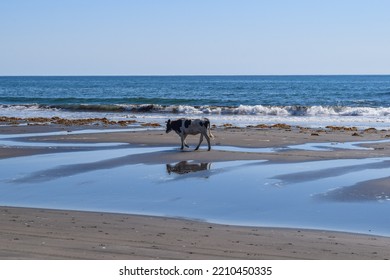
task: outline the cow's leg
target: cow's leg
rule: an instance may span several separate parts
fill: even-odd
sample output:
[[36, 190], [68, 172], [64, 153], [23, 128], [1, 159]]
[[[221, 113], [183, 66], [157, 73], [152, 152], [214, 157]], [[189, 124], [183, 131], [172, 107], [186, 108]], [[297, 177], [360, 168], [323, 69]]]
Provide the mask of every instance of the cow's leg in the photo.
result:
[[210, 141], [210, 137], [207, 135], [207, 131], [205, 134], [206, 141], [207, 140], [208, 146], [208, 150], [209, 152], [211, 148]]
[[186, 143], [186, 139], [188, 135], [185, 135], [184, 138], [184, 143], [185, 147], [189, 148], [189, 145]]
[[185, 137], [181, 134], [180, 136], [181, 138], [181, 150], [185, 149], [184, 148]]
[[203, 140], [203, 132], [202, 134], [201, 132], [200, 137], [199, 143], [195, 149], [196, 150], [198, 150]]

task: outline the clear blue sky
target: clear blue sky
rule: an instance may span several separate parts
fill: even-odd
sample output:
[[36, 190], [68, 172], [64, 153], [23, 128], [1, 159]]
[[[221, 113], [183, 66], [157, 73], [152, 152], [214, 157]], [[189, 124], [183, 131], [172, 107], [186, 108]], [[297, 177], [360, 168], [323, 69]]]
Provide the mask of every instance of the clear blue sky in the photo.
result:
[[325, 0], [234, 0], [79, 0], [0, 0], [0, 75], [129, 75], [260, 74], [390, 74], [390, 1], [386, 0]]

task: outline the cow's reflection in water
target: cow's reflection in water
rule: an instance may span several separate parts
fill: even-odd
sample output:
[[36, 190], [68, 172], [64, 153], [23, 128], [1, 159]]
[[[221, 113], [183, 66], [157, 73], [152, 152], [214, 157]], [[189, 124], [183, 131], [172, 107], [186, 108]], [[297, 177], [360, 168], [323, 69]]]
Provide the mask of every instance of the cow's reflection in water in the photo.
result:
[[210, 170], [211, 163], [196, 163], [185, 161], [181, 161], [181, 162], [174, 164], [166, 164], [166, 167], [168, 174], [175, 173], [180, 174], [184, 174], [201, 171]]

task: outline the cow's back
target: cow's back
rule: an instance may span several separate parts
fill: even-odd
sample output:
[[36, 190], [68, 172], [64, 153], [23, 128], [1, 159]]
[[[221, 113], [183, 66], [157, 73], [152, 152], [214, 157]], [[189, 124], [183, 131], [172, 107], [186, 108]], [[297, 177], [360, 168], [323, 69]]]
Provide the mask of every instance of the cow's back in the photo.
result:
[[186, 134], [191, 134], [193, 135], [201, 133], [206, 131], [208, 126], [209, 126], [209, 122], [208, 119], [195, 119], [189, 120], [191, 119], [187, 119], [182, 122], [183, 126], [183, 128]]

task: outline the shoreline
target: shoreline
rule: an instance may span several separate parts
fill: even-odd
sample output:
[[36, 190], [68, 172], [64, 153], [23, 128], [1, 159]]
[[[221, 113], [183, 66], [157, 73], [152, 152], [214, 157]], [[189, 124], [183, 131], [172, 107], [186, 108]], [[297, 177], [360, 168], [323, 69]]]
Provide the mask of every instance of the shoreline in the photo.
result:
[[[137, 215], [25, 208], [0, 206], [0, 212], [3, 218], [0, 233], [0, 259], [156, 259], [160, 258], [173, 259], [390, 259], [390, 237], [318, 230], [281, 228], [270, 228], [224, 225], [180, 219]], [[302, 162], [331, 159], [355, 159], [381, 157], [390, 157], [389, 144], [375, 142], [362, 145], [372, 150], [351, 150], [337, 149], [330, 151], [291, 150], [280, 153], [218, 151], [213, 146], [230, 146], [250, 149], [255, 148], [283, 147], [308, 143], [317, 143], [388, 140], [389, 131], [370, 130], [358, 131], [345, 128], [325, 130], [280, 126], [257, 128], [236, 128], [232, 127], [214, 128], [212, 132], [216, 138], [212, 141], [212, 151], [201, 150], [193, 153], [193, 147], [198, 140], [197, 136], [187, 138], [191, 148], [181, 152], [161, 152], [151, 155], [138, 154], [126, 162], [143, 163], [173, 163], [190, 159], [196, 162], [209, 162], [241, 160], [267, 160], [271, 162]], [[65, 135], [27, 137], [22, 141], [31, 143], [32, 147], [0, 147], [0, 159], [55, 152], [82, 151], [86, 149], [97, 150], [102, 148], [83, 148], [65, 147], [51, 148], [33, 147], [35, 143], [126, 143], [131, 147], [171, 147], [178, 148], [180, 139], [175, 134], [167, 134], [161, 130], [155, 130], [131, 132], [126, 131], [90, 133], [77, 134], [70, 131], [103, 128], [92, 126], [33, 125], [35, 126], [4, 126], [0, 134], [19, 135], [25, 133], [59, 131], [69, 131]], [[390, 181], [389, 177], [375, 183], [381, 188]], [[139, 226], [138, 230], [128, 231], [135, 225]]]

